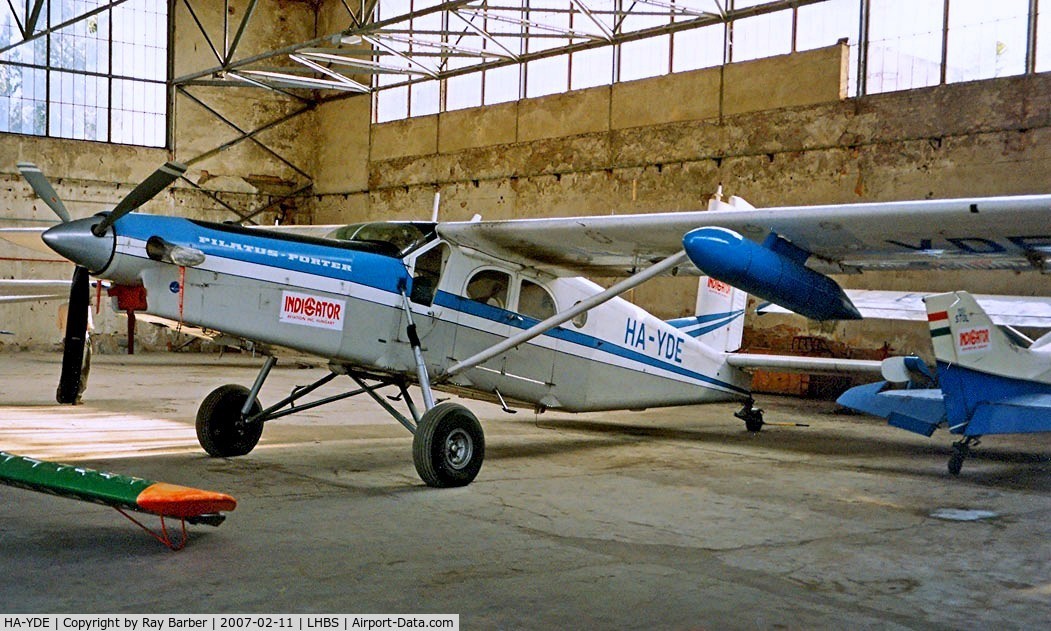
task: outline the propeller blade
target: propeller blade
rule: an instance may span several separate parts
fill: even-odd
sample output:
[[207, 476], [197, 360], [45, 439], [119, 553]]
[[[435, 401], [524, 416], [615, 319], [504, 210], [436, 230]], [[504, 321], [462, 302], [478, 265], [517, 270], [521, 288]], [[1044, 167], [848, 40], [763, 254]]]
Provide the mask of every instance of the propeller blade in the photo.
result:
[[62, 369], [56, 396], [58, 402], [64, 404], [76, 404], [80, 394], [82, 373], [85, 361], [90, 290], [89, 285], [89, 272], [85, 267], [76, 266], [74, 273], [70, 293], [63, 352]]
[[185, 165], [175, 162], [167, 162], [137, 186], [98, 224], [92, 230], [96, 236], [103, 236], [110, 226], [122, 217], [140, 207], [154, 197], [182, 175], [188, 169]]
[[42, 172], [34, 163], [21, 162], [16, 165], [19, 171], [36, 193], [55, 213], [63, 223], [71, 221], [71, 216], [56, 192]]

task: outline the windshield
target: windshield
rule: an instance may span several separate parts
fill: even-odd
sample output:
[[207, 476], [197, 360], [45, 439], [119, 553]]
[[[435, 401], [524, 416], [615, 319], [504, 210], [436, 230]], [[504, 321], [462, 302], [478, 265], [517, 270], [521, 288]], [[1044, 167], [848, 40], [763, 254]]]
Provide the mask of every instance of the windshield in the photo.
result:
[[394, 256], [403, 256], [421, 245], [430, 241], [435, 236], [432, 224], [425, 224], [394, 222], [372, 222], [368, 223], [351, 224], [336, 229], [326, 235], [327, 238], [353, 242], [363, 242], [371, 244], [384, 246], [385, 253]]

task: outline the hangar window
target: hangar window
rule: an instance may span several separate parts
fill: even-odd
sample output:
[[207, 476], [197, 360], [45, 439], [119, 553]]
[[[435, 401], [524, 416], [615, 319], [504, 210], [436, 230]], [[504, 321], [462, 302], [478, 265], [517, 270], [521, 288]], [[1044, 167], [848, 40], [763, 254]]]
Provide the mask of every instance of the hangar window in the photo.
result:
[[102, 0], [35, 0], [0, 4], [0, 132], [6, 132], [149, 146], [166, 146], [168, 44], [167, 3], [150, 0], [128, 0], [124, 2], [106, 2]]
[[[845, 41], [849, 47], [848, 95], [860, 95], [964, 81], [1051, 70], [1051, 19], [1036, 19], [1051, 0], [1005, 0], [993, 3], [976, 0], [816, 0], [798, 3], [773, 0], [507, 0], [499, 2], [440, 3], [435, 0], [380, 0], [375, 18], [389, 31], [375, 61], [408, 65], [392, 76], [378, 75], [373, 84], [376, 122], [546, 95], [814, 49]], [[427, 93], [416, 86], [434, 85]]]

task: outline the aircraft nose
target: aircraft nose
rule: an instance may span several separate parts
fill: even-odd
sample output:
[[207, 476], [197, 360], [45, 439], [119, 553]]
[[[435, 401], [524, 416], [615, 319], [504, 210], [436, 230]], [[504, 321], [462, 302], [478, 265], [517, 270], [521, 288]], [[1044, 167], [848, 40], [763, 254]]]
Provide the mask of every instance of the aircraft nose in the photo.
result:
[[93, 273], [100, 273], [110, 264], [115, 248], [115, 233], [111, 227], [102, 237], [93, 235], [92, 227], [101, 221], [101, 217], [90, 217], [57, 225], [44, 232], [41, 237], [49, 247], [62, 256], [78, 265], [86, 268]]

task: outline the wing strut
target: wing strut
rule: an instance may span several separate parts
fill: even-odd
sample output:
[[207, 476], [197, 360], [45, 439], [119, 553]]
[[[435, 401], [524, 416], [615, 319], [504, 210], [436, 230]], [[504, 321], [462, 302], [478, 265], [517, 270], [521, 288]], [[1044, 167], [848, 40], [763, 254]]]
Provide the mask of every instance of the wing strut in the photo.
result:
[[541, 335], [572, 319], [582, 313], [602, 304], [639, 285], [677, 266], [688, 259], [684, 250], [679, 252], [617, 283], [604, 291], [577, 303], [571, 308], [548, 318], [529, 328], [491, 347], [453, 365], [436, 378], [437, 381], [445, 380], [468, 369], [473, 368], [507, 351]]

